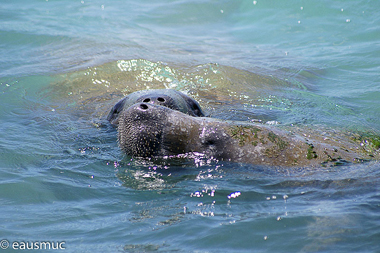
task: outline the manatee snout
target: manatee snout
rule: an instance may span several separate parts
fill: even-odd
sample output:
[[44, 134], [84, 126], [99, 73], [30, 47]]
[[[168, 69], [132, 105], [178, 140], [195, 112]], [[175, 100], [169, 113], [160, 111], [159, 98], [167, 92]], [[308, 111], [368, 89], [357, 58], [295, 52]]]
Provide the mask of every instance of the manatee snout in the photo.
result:
[[140, 110], [145, 111], [149, 108], [147, 105], [142, 103], [142, 104], [139, 105]]
[[[122, 112], [119, 120], [118, 129], [118, 139], [120, 148], [126, 153], [132, 155], [140, 157], [145, 157], [154, 156], [160, 154], [162, 134], [165, 127], [162, 120], [165, 120], [165, 114], [159, 113], [152, 110], [153, 105], [146, 103], [137, 103]], [[161, 107], [166, 109], [165, 107]]]
[[230, 139], [225, 133], [223, 123], [214, 122], [204, 118], [193, 117], [178, 111], [173, 110], [163, 106], [147, 103], [138, 103], [128, 108], [121, 114], [118, 127], [118, 137], [120, 148], [126, 153], [133, 156], [142, 157], [173, 155], [184, 154], [190, 152], [201, 152], [213, 157], [222, 158], [227, 158], [228, 154], [226, 146]]
[[175, 110], [179, 110], [179, 108], [175, 103], [173, 99], [169, 96], [162, 94], [156, 95], [152, 94], [148, 94], [143, 96], [142, 96], [136, 101], [138, 102], [149, 103], [164, 106]]
[[138, 157], [144, 157], [161, 156], [182, 154], [193, 151], [199, 151], [199, 145], [202, 145], [199, 139], [200, 126], [195, 117], [190, 116], [181, 112], [173, 110], [164, 106], [148, 103], [137, 103], [124, 110], [120, 116], [118, 127], [118, 139], [120, 148], [127, 154]]

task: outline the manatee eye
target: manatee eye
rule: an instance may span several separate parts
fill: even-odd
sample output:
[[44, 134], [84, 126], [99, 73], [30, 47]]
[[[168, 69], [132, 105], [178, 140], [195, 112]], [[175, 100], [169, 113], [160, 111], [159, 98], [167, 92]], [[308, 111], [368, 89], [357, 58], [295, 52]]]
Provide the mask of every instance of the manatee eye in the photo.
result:
[[150, 102], [150, 98], [147, 98], [142, 101], [146, 103]]
[[140, 108], [144, 110], [147, 110], [148, 108], [149, 107], [145, 104], [140, 104]]
[[107, 117], [107, 120], [111, 121], [112, 120], [116, 119], [121, 111], [122, 111], [126, 100], [125, 98], [121, 100], [116, 103], [112, 108], [109, 113]]
[[198, 116], [204, 116], [204, 115], [200, 108], [197, 104], [195, 104], [195, 103], [191, 105], [191, 109], [193, 110], [195, 115]]
[[161, 97], [159, 97], [158, 96], [157, 101], [161, 102], [165, 102], [165, 99]]
[[210, 145], [211, 146], [216, 144], [215, 140], [209, 139], [211, 140], [206, 140], [205, 144], [208, 145]]

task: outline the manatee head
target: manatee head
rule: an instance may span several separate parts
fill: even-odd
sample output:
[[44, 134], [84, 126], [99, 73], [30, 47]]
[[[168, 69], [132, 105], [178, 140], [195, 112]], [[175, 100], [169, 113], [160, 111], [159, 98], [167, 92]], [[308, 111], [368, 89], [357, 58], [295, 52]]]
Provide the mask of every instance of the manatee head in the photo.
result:
[[119, 117], [122, 111], [137, 103], [146, 103], [158, 105], [182, 112], [191, 116], [204, 116], [200, 106], [195, 100], [180, 92], [172, 89], [159, 89], [155, 90], [144, 90], [135, 92], [128, 95], [116, 103], [110, 111], [106, 119], [112, 124], [116, 126], [118, 125]]
[[119, 116], [118, 133], [118, 140], [120, 148], [129, 155], [140, 157], [165, 156], [183, 154], [191, 152], [203, 153], [212, 157], [225, 159], [229, 157], [229, 151], [233, 149], [228, 146], [232, 139], [225, 133], [226, 123], [217, 121], [210, 118], [202, 117], [193, 117], [178, 111], [159, 105], [147, 103], [137, 103], [124, 110]]
[[173, 110], [163, 106], [159, 106], [148, 103], [137, 103], [121, 112], [118, 127], [118, 140], [120, 148], [127, 154], [139, 157], [148, 157], [162, 155], [168, 155], [165, 145], [164, 137], [170, 126], [168, 126], [168, 116]]

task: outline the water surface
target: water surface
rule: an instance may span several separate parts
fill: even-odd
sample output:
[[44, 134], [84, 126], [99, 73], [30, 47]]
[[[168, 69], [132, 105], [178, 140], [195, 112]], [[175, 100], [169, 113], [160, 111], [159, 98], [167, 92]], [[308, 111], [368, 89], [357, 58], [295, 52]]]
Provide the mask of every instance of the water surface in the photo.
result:
[[380, 166], [378, 162], [323, 168], [277, 168], [222, 162], [202, 158], [161, 161], [134, 159], [123, 155], [117, 146], [116, 132], [104, 119], [104, 114], [120, 97], [136, 90], [151, 88], [175, 88], [195, 98], [210, 116], [226, 119], [320, 128], [326, 127], [340, 131], [364, 131], [380, 134], [379, 36], [380, 22], [378, 1], [169, 1], [138, 1], [64, 0], [32, 1], [2, 1], [0, 9], [0, 198], [0, 238], [12, 242], [64, 242], [67, 252], [169, 252], [378, 252], [380, 235]]

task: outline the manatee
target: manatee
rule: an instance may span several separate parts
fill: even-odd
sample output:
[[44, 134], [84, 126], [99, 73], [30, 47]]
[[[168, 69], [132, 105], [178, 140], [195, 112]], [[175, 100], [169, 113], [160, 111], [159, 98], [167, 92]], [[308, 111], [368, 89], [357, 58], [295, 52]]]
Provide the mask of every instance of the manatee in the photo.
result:
[[167, 107], [171, 109], [176, 110], [189, 115], [199, 117], [204, 115], [198, 102], [184, 94], [178, 91], [171, 89], [155, 89], [153, 90], [143, 90], [132, 93], [128, 95], [115, 104], [107, 116], [107, 120], [112, 124], [116, 126], [118, 123], [118, 119], [120, 114], [123, 110], [128, 108], [134, 104], [141, 102], [159, 105]]
[[299, 167], [306, 166], [350, 163], [373, 159], [373, 155], [366, 152], [360, 144], [350, 139], [338, 140], [327, 139], [322, 136], [312, 137], [293, 133], [273, 126], [255, 123], [228, 121], [205, 117], [194, 117], [177, 110], [156, 104], [140, 102], [132, 105], [120, 112], [118, 123], [118, 139], [120, 147], [126, 154], [137, 157], [173, 156], [181, 154], [198, 153], [220, 160], [263, 165], [288, 166], [295, 166]]

